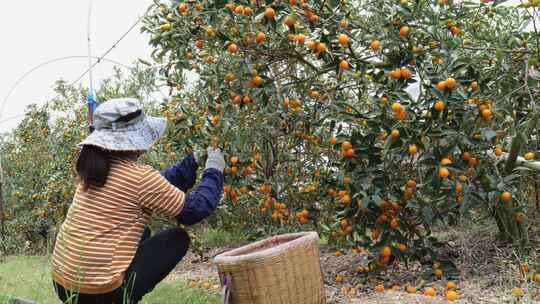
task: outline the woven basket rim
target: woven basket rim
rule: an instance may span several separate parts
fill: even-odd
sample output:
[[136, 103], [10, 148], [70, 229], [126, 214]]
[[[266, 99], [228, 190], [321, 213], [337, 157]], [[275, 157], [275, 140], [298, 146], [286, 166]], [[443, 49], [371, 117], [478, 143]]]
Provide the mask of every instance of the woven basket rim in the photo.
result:
[[[288, 250], [310, 241], [318, 242], [319, 238], [318, 233], [314, 231], [310, 231], [306, 232], [302, 232], [285, 234], [275, 236], [252, 243], [220, 254], [214, 258], [214, 262], [216, 265], [231, 264], [237, 264], [255, 260], [267, 258], [276, 256]], [[272, 247], [267, 248], [257, 251], [245, 254], [243, 253], [257, 248], [264, 244], [275, 241], [279, 241], [284, 239], [290, 239], [290, 240]]]

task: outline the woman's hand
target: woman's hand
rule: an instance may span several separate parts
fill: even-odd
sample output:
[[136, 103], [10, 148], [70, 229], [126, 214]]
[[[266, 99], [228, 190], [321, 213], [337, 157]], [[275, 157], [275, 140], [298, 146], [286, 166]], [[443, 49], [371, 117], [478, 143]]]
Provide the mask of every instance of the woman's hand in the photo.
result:
[[226, 164], [224, 158], [224, 156], [222, 152], [219, 148], [215, 148], [209, 147], [207, 150], [207, 155], [206, 165], [205, 169], [208, 169], [212, 168], [218, 170], [219, 172], [223, 172]]

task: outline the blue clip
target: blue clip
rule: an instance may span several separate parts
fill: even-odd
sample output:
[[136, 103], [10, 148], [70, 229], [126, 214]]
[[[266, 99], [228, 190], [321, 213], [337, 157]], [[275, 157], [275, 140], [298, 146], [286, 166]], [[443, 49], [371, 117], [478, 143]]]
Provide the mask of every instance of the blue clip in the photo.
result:
[[91, 105], [92, 112], [94, 112], [97, 106], [97, 100], [96, 100], [94, 92], [90, 92], [87, 97], [87, 103], [90, 107]]

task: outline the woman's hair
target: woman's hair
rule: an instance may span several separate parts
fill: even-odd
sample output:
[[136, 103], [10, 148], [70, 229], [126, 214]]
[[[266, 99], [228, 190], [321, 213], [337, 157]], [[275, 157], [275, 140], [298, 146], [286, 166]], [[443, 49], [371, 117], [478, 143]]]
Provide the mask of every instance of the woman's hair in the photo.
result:
[[80, 153], [76, 165], [77, 177], [77, 181], [83, 185], [84, 192], [93, 186], [96, 187], [101, 187], [105, 185], [110, 171], [111, 162], [111, 158], [135, 159], [141, 153], [137, 151], [108, 151], [96, 146], [88, 145], [84, 145]]
[[[82, 183], [84, 191], [88, 190], [92, 186], [97, 187], [101, 187], [105, 185], [110, 171], [111, 162], [111, 158], [135, 159], [142, 153], [139, 151], [109, 151], [93, 145], [84, 145], [80, 153], [76, 164], [77, 178], [77, 182]], [[128, 121], [141, 114], [141, 110], [122, 117], [116, 121], [119, 122], [123, 122]]]

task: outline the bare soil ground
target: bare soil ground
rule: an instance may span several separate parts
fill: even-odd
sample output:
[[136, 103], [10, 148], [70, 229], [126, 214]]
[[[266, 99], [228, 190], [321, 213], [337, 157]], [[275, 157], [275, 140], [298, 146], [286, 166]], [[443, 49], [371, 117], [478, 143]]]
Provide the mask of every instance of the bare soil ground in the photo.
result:
[[[429, 266], [418, 263], [409, 264], [407, 268], [403, 263], [398, 263], [376, 276], [365, 277], [355, 273], [356, 266], [367, 261], [367, 255], [350, 253], [337, 258], [330, 249], [321, 248], [321, 263], [324, 271], [327, 299], [327, 303], [404, 304], [422, 304], [451, 303], [444, 299], [445, 287], [448, 278], [458, 284], [459, 300], [452, 303], [470, 303], [487, 304], [510, 303], [540, 303], [540, 283], [525, 282], [520, 271], [519, 258], [516, 250], [501, 245], [497, 240], [494, 227], [480, 227], [474, 232], [468, 229], [440, 232], [438, 236], [449, 244], [441, 250], [441, 256], [454, 264], [459, 271], [446, 274], [444, 280], [437, 280], [431, 273]], [[167, 279], [172, 281], [177, 280], [188, 281], [191, 286], [204, 288], [214, 292], [220, 292], [219, 280], [215, 266], [211, 263], [212, 257], [231, 248], [220, 248], [209, 251], [205, 262], [191, 252]], [[540, 235], [534, 235], [531, 244], [528, 260], [533, 264], [540, 262]], [[510, 294], [513, 287], [521, 287], [525, 292], [525, 298], [517, 299]], [[425, 287], [434, 287], [437, 292], [437, 297], [428, 297], [421, 294]], [[409, 294], [403, 288], [409, 284], [417, 288], [417, 294]], [[337, 273], [344, 273], [346, 280], [342, 283], [336, 283], [335, 278]], [[384, 284], [386, 292], [380, 293], [374, 292], [374, 285]]]

